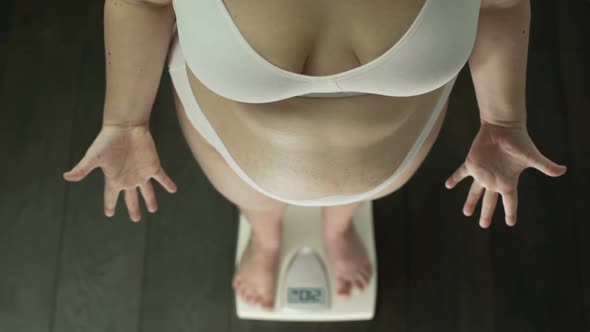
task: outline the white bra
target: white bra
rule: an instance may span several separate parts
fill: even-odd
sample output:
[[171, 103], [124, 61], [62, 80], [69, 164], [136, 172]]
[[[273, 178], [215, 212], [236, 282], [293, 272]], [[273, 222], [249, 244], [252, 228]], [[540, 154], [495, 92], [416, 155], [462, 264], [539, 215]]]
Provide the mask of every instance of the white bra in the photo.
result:
[[180, 45], [187, 64], [201, 82], [214, 92], [228, 99], [249, 103], [267, 103], [298, 96], [331, 93], [366, 93], [390, 96], [413, 96], [435, 90], [452, 79], [467, 62], [475, 40], [481, 0], [426, 0], [416, 19], [400, 40], [382, 55], [368, 63], [338, 74], [323, 76], [311, 76], [294, 73], [275, 66], [260, 55], [247, 43], [235, 24], [222, 0], [173, 0]]

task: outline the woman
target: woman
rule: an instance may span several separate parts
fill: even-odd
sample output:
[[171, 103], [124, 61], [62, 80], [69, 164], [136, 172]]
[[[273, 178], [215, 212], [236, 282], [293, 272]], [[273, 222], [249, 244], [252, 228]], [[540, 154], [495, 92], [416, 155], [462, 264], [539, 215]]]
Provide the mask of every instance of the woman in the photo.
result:
[[464, 162], [444, 183], [450, 189], [467, 176], [474, 177], [463, 211], [469, 217], [483, 194], [480, 227], [488, 228], [500, 193], [508, 226], [516, 223], [518, 177], [523, 170], [531, 166], [550, 176], [561, 176], [566, 170], [541, 154], [529, 137], [526, 126], [525, 82], [530, 6], [529, 0], [434, 0], [316, 1], [257, 1], [256, 5], [236, 0], [111, 0], [105, 1], [105, 50], [107, 65], [107, 82], [102, 130], [79, 163], [63, 177], [69, 181], [79, 181], [98, 166], [105, 172], [105, 214], [112, 217], [119, 192], [123, 189], [131, 220], [140, 221], [136, 187], [140, 189], [150, 213], [158, 210], [150, 178], [156, 179], [168, 192], [176, 192], [176, 186], [162, 168], [149, 129], [149, 117], [166, 57], [173, 83], [178, 120], [193, 154], [215, 188], [239, 208], [251, 223], [252, 237], [233, 279], [233, 287], [244, 300], [270, 310], [273, 306], [282, 217], [287, 204], [324, 206], [322, 213], [324, 235], [338, 294], [347, 297], [354, 288], [362, 292], [373, 272], [364, 248], [350, 221], [361, 202], [380, 198], [402, 187], [422, 163], [438, 134], [446, 113], [448, 98], [459, 70], [469, 62], [480, 110], [481, 127]]

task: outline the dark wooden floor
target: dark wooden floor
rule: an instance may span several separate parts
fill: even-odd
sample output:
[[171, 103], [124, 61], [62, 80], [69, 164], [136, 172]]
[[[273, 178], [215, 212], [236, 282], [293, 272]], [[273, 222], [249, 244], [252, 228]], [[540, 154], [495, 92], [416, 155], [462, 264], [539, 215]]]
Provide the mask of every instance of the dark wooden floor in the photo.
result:
[[61, 176], [81, 158], [100, 130], [104, 92], [104, 64], [101, 1], [56, 0], [52, 1], [0, 0], [0, 184], [0, 332], [65, 331], [218, 331], [477, 331], [486, 332], [529, 331], [590, 332], [590, 147], [590, 93], [589, 82], [590, 3], [586, 0], [534, 1], [527, 85], [528, 128], [539, 149], [550, 158], [569, 167], [566, 175], [552, 179], [531, 168], [520, 177], [518, 226], [510, 228], [503, 223], [503, 208], [499, 200], [491, 230], [479, 229], [476, 216], [468, 218], [460, 213], [471, 181], [467, 180], [450, 192], [443, 187], [444, 180], [461, 164], [477, 131], [479, 117], [468, 68], [464, 67], [451, 97], [448, 115], [441, 134], [421, 168], [403, 189], [374, 202], [380, 279], [376, 317], [373, 321], [342, 323], [284, 323], [237, 320], [230, 283], [235, 248], [237, 209], [212, 187], [192, 156], [182, 136], [173, 109], [170, 79], [164, 74], [152, 117], [152, 129], [163, 165], [179, 185], [179, 191], [172, 196], [156, 185], [160, 211], [148, 217], [144, 205], [142, 222], [134, 225], [128, 217], [121, 197], [113, 221], [102, 215], [103, 176], [97, 169], [79, 184], [66, 183]]

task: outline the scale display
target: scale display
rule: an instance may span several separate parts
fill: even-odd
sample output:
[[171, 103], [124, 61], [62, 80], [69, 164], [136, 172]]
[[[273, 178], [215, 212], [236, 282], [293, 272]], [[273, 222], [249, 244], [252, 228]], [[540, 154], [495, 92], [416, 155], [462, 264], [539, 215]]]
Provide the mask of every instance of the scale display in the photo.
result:
[[310, 288], [307, 287], [303, 288], [297, 288], [289, 287], [288, 290], [287, 303], [292, 304], [326, 304], [326, 288], [316, 288], [318, 287]]

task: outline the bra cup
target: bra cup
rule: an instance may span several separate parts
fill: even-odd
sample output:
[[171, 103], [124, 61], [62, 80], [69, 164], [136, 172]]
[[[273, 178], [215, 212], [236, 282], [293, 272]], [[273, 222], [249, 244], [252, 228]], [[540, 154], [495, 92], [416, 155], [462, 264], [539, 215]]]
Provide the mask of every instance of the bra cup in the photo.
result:
[[311, 76], [292, 73], [277, 67], [260, 56], [244, 39], [221, 0], [174, 0], [173, 5], [176, 12], [179, 41], [187, 64], [199, 80], [212, 91], [225, 98], [246, 103], [268, 103], [312, 93], [328, 93], [347, 92], [366, 93], [401, 97], [419, 95], [435, 90], [451, 80], [466, 63], [475, 42], [479, 14], [480, 0], [427, 0], [420, 14], [405, 35], [388, 51], [373, 61], [343, 73], [326, 76]]

